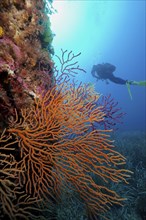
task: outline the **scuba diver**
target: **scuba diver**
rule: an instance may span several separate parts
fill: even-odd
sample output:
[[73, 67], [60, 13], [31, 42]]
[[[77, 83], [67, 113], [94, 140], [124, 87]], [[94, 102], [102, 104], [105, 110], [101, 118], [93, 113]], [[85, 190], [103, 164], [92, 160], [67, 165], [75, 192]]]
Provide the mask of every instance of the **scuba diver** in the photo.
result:
[[108, 80], [112, 81], [112, 82], [117, 84], [126, 85], [131, 99], [132, 99], [132, 93], [131, 95], [130, 85], [146, 86], [146, 81], [138, 81], [140, 82], [129, 80], [131, 81], [123, 79], [115, 76], [113, 73], [116, 69], [117, 68], [113, 65], [109, 63], [103, 63], [101, 64], [93, 65], [91, 72], [92, 76], [96, 78], [98, 80], [96, 81], [101, 80], [105, 80], [107, 84], [109, 83]]
[[94, 77], [98, 80], [105, 80], [107, 84], [108, 82], [109, 84], [108, 80], [109, 80], [117, 84], [119, 84], [123, 85], [129, 83], [127, 84], [133, 85], [137, 85], [137, 82], [136, 81], [132, 81], [121, 79], [123, 78], [116, 77], [113, 73], [116, 69], [117, 68], [113, 65], [109, 63], [102, 63], [104, 64], [93, 65], [91, 72], [91, 73], [93, 76]]

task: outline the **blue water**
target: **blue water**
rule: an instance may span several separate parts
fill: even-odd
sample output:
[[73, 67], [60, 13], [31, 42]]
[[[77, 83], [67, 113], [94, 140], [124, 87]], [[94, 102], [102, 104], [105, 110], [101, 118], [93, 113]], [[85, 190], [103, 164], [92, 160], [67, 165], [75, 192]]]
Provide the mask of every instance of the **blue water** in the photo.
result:
[[[87, 73], [80, 73], [76, 75], [75, 79], [84, 83], [93, 83], [97, 92], [106, 95], [111, 95], [126, 114], [123, 119], [123, 123], [118, 125], [119, 130], [112, 133], [112, 137], [115, 141], [116, 150], [121, 153], [126, 157], [126, 168], [133, 171], [128, 185], [123, 185], [119, 182], [117, 185], [117, 192], [122, 194], [123, 197], [127, 199], [122, 207], [113, 206], [109, 212], [105, 214], [108, 219], [113, 220], [146, 220], [146, 211], [145, 207], [146, 201], [145, 191], [146, 187], [146, 103], [146, 87], [136, 86], [130, 86], [132, 99], [129, 94], [126, 85], [119, 85], [112, 82], [108, 84], [104, 81], [98, 81], [92, 76], [91, 72], [92, 66], [102, 63], [110, 63], [116, 66], [115, 76], [119, 77], [126, 80], [142, 81], [146, 80], [146, 68], [145, 64], [146, 58], [146, 1], [140, 0], [115, 0], [111, 1], [83, 0], [66, 0], [60, 1], [56, 0], [53, 5], [58, 10], [57, 14], [53, 16], [51, 24], [53, 30], [56, 35], [53, 42], [55, 53], [61, 57], [61, 49], [71, 51], [75, 54], [81, 52], [81, 56], [77, 57], [80, 67], [85, 69]], [[80, 207], [74, 202], [70, 205], [71, 208], [67, 208], [66, 197], [62, 204], [60, 213], [60, 219], [67, 219], [61, 217], [72, 211], [69, 219], [77, 219], [77, 215], [80, 214], [80, 219], [85, 219], [81, 211], [76, 211], [76, 207]], [[59, 66], [59, 64], [54, 56], [55, 63]], [[115, 189], [115, 184], [108, 184]], [[73, 216], [74, 212], [76, 217]]]
[[86, 74], [79, 73], [76, 77], [79, 81], [95, 83], [96, 91], [104, 95], [111, 94], [114, 99], [118, 101], [119, 105], [126, 114], [123, 120], [124, 123], [119, 126], [119, 130], [124, 131], [146, 131], [146, 88], [138, 86], [131, 86], [132, 101], [125, 85], [118, 85], [111, 82], [107, 84], [103, 81], [96, 81], [96, 79], [92, 77], [91, 72], [92, 66], [99, 63], [108, 62], [116, 66], [115, 75], [124, 79], [140, 81], [141, 80], [146, 80], [146, 66], [145, 68], [146, 48], [145, 42], [146, 36], [146, 2], [142, 0], [138, 1], [133, 0], [125, 1], [95, 1], [89, 0], [91, 1], [54, 1], [54, 6], [58, 12], [52, 19], [52, 29], [56, 35], [53, 42], [54, 49], [56, 54], [60, 55], [60, 49], [62, 48], [69, 51], [71, 50], [75, 53], [82, 52], [81, 56], [78, 59], [80, 66], [86, 70]]

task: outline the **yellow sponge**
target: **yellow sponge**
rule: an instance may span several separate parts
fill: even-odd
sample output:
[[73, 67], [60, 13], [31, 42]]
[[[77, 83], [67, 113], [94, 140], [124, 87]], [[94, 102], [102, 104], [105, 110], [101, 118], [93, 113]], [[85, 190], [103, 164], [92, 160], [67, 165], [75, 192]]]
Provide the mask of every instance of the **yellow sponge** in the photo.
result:
[[4, 29], [0, 26], [0, 38], [3, 37], [4, 33]]

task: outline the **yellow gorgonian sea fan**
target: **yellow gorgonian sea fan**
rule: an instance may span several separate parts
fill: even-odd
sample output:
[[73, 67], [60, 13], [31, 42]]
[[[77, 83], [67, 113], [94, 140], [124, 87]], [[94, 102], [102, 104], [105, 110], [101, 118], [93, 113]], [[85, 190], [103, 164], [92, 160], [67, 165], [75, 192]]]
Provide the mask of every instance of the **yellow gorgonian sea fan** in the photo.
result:
[[[96, 104], [100, 95], [93, 92], [92, 86], [85, 86], [65, 85], [65, 83], [62, 85], [51, 88], [45, 95], [36, 98], [34, 107], [27, 109], [22, 109], [20, 114], [16, 113], [16, 117], [11, 120], [7, 132], [17, 141], [21, 160], [17, 163], [17, 167], [23, 171], [19, 174], [19, 184], [24, 189], [26, 193], [38, 199], [42, 199], [49, 200], [50, 204], [55, 199], [57, 203], [64, 183], [69, 188], [73, 189], [79, 193], [80, 197], [85, 203], [88, 211], [94, 215], [99, 215], [107, 210], [112, 205], [117, 204], [121, 204], [124, 199], [119, 196], [116, 192], [101, 183], [111, 181], [117, 183], [121, 181], [127, 182], [126, 178], [129, 177], [129, 171], [123, 168], [126, 159], [118, 152], [113, 149], [113, 141], [110, 140], [110, 130], [94, 130], [93, 124], [104, 120], [104, 114]], [[94, 177], [103, 180], [97, 183]]]

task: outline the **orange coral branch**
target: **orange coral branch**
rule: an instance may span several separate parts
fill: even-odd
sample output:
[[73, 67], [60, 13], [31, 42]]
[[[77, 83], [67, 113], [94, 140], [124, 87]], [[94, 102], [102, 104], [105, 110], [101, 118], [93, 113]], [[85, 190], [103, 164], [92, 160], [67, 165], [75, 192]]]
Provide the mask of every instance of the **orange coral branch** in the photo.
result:
[[59, 199], [61, 184], [66, 184], [70, 187], [70, 182], [83, 199], [91, 213], [96, 213], [103, 212], [109, 208], [112, 204], [120, 204], [124, 199], [119, 197], [115, 192], [102, 185], [97, 184], [93, 177], [93, 175], [105, 182], [109, 180], [117, 183], [124, 180], [127, 184], [126, 178], [129, 177], [130, 172], [125, 169], [119, 169], [118, 166], [125, 164], [125, 158], [119, 153], [113, 150], [113, 141], [110, 140], [110, 131], [94, 130], [92, 128], [92, 124], [97, 123], [104, 120], [104, 113], [102, 112], [100, 107], [96, 107], [96, 102], [98, 101], [99, 95], [95, 93], [91, 87], [87, 86], [82, 86], [75, 88], [72, 84], [68, 89], [68, 85], [61, 85], [51, 89], [43, 96], [35, 100], [35, 106], [29, 109], [22, 109], [21, 112], [22, 118], [19, 118], [16, 111], [16, 118], [11, 119], [8, 131], [10, 135], [14, 135], [16, 140], [18, 143], [21, 155], [21, 160], [16, 167], [21, 169], [23, 172], [19, 173], [19, 184], [26, 187], [26, 193], [32, 195], [38, 199], [43, 198], [51, 203], [55, 200]]

